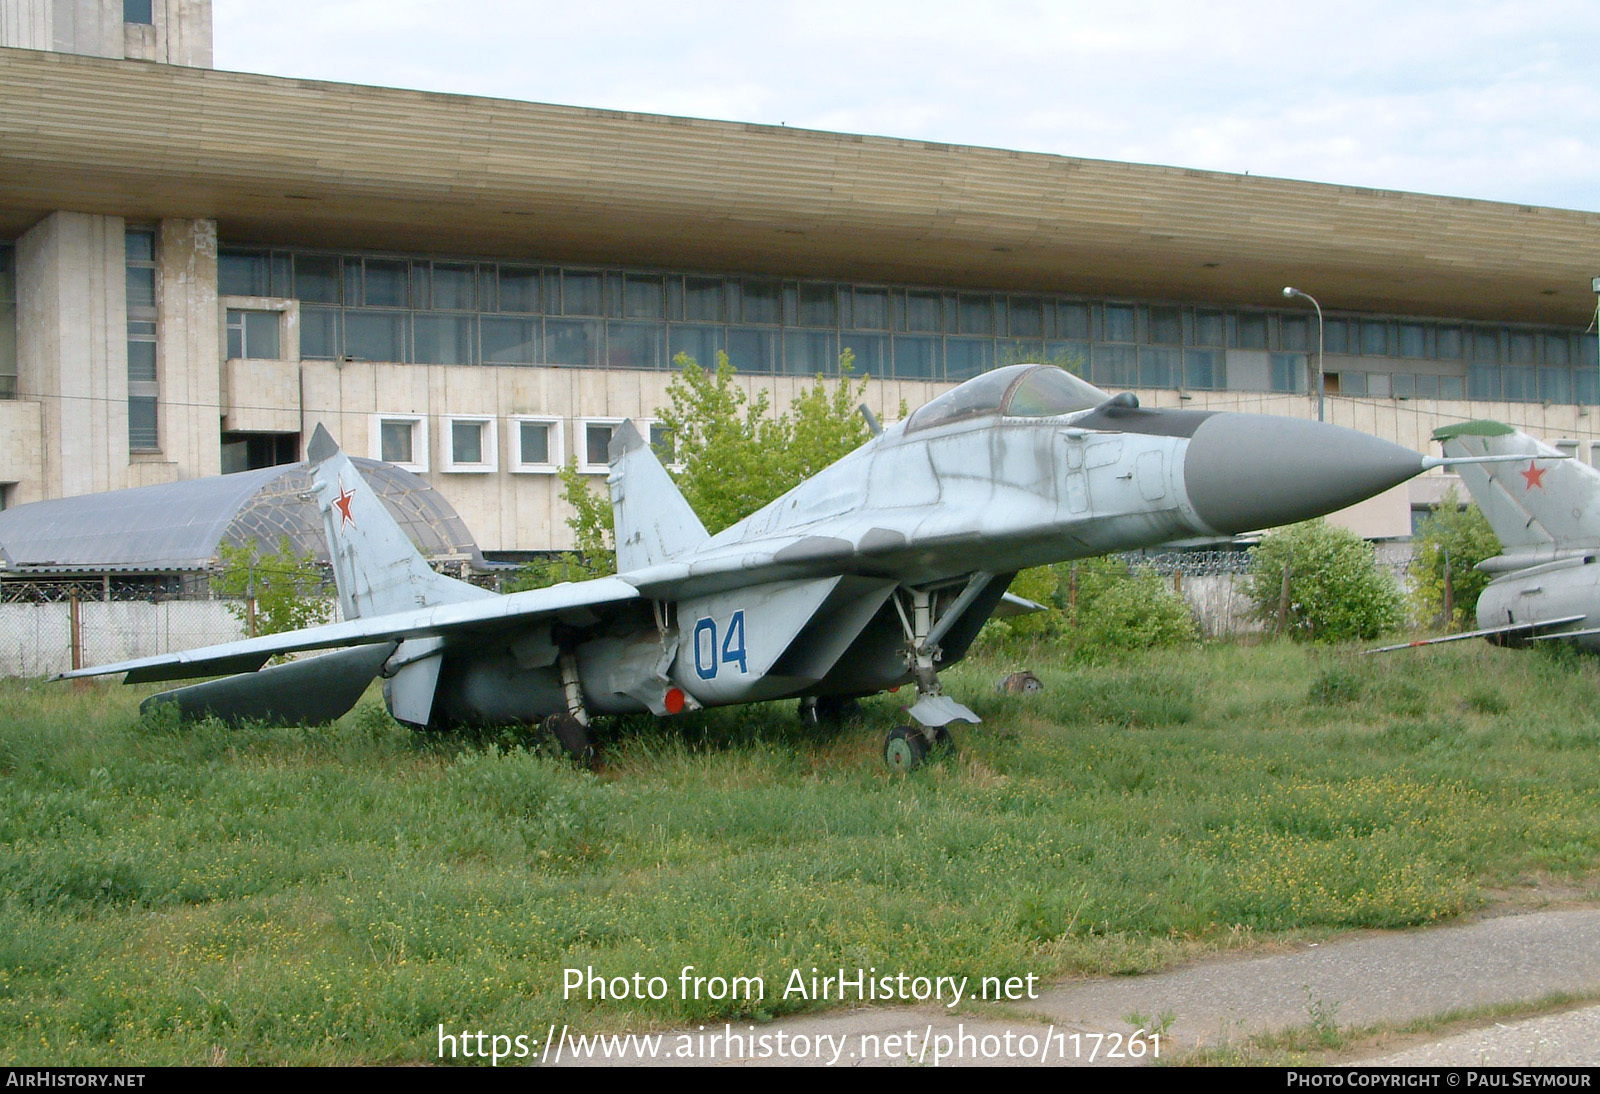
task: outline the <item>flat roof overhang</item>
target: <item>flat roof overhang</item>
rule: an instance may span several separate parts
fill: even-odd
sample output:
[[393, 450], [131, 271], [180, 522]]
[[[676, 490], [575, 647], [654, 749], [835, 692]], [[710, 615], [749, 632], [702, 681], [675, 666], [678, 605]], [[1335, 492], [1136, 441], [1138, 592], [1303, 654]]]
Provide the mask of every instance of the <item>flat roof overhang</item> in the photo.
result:
[[224, 242], [349, 248], [1257, 305], [1281, 305], [1285, 283], [1311, 291], [1328, 309], [1583, 325], [1595, 307], [1589, 279], [1600, 272], [1600, 213], [1576, 211], [914, 141], [289, 79], [14, 49], [0, 49], [0, 238], [15, 238], [54, 209], [136, 218], [212, 217]]

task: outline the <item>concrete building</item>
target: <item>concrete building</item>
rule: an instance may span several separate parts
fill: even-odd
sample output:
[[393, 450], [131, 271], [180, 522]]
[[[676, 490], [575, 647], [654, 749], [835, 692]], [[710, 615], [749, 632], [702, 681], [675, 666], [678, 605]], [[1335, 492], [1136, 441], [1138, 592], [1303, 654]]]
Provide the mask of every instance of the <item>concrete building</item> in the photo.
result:
[[[1600, 271], [1600, 214], [881, 138], [246, 75], [212, 70], [207, 0], [0, 0], [0, 501], [9, 504], [292, 462], [319, 420], [355, 455], [385, 458], [424, 476], [448, 497], [491, 557], [567, 545], [555, 469], [570, 458], [596, 474], [611, 425], [625, 417], [651, 419], [663, 401], [673, 355], [728, 353], [747, 384], [771, 387], [778, 407], [849, 348], [882, 416], [999, 362], [1038, 358], [1075, 361], [1095, 383], [1158, 404], [1313, 416], [1317, 316], [1280, 290], [1293, 283], [1324, 307], [1326, 417], [1425, 451], [1432, 427], [1466, 417], [1497, 417], [1589, 452], [1600, 395], [1589, 278]], [[1370, 503], [1353, 521], [1371, 536], [1406, 535], [1411, 504], [1439, 492], [1437, 478]]]

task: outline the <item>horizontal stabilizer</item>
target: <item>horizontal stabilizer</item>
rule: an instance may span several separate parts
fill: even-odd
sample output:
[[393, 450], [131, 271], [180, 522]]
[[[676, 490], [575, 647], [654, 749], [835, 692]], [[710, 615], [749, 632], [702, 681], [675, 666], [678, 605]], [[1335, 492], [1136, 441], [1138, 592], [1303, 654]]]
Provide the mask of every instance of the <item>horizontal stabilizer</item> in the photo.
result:
[[127, 684], [156, 683], [208, 675], [225, 675], [256, 672], [274, 655], [270, 653], [245, 653], [203, 661], [170, 661], [164, 664], [153, 665], [129, 671], [123, 681]]
[[163, 705], [176, 704], [183, 720], [198, 720], [212, 715], [233, 726], [247, 721], [290, 724], [320, 724], [335, 720], [352, 708], [395, 648], [393, 642], [330, 653], [269, 668], [261, 671], [232, 676], [154, 695], [141, 704], [141, 713], [148, 713]]
[[1527, 623], [1510, 624], [1403, 643], [1362, 651], [1368, 654], [1382, 653], [1477, 638], [1512, 637], [1521, 637], [1527, 640], [1537, 640], [1547, 638], [1563, 638], [1589, 632], [1557, 632], [1546, 634], [1540, 632], [1583, 621], [1586, 617], [1582, 614]]

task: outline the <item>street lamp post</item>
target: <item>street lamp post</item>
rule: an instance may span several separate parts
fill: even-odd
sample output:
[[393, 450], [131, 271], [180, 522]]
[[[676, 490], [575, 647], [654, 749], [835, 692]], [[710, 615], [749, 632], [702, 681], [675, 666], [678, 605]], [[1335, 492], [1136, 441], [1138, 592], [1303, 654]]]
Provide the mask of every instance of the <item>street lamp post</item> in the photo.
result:
[[1597, 297], [1596, 317], [1594, 323], [1596, 328], [1597, 346], [1597, 366], [1600, 366], [1600, 276], [1592, 277], [1591, 286]]
[[1287, 285], [1283, 290], [1284, 297], [1302, 297], [1311, 302], [1316, 310], [1319, 329], [1316, 374], [1316, 389], [1317, 417], [1319, 421], [1324, 421], [1324, 375], [1323, 368], [1324, 322], [1320, 305], [1311, 295]]

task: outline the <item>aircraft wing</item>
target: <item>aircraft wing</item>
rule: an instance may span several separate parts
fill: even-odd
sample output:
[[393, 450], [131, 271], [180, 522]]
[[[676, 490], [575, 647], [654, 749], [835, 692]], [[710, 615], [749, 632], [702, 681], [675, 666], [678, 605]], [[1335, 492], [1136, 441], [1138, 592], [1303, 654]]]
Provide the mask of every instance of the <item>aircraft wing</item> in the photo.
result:
[[125, 683], [142, 683], [257, 671], [273, 656], [288, 653], [493, 630], [554, 618], [580, 626], [595, 619], [594, 610], [641, 598], [637, 587], [614, 576], [500, 596], [495, 596], [361, 618], [284, 633], [70, 671], [54, 679], [126, 673]]
[[1387, 652], [1476, 638], [1486, 638], [1501, 635], [1513, 635], [1532, 640], [1563, 638], [1590, 633], [1586, 631], [1570, 632], [1549, 632], [1550, 628], [1564, 626], [1583, 621], [1586, 617], [1581, 614], [1572, 616], [1508, 625], [1457, 633], [1439, 637], [1419, 640], [1363, 651], [1369, 654]]

